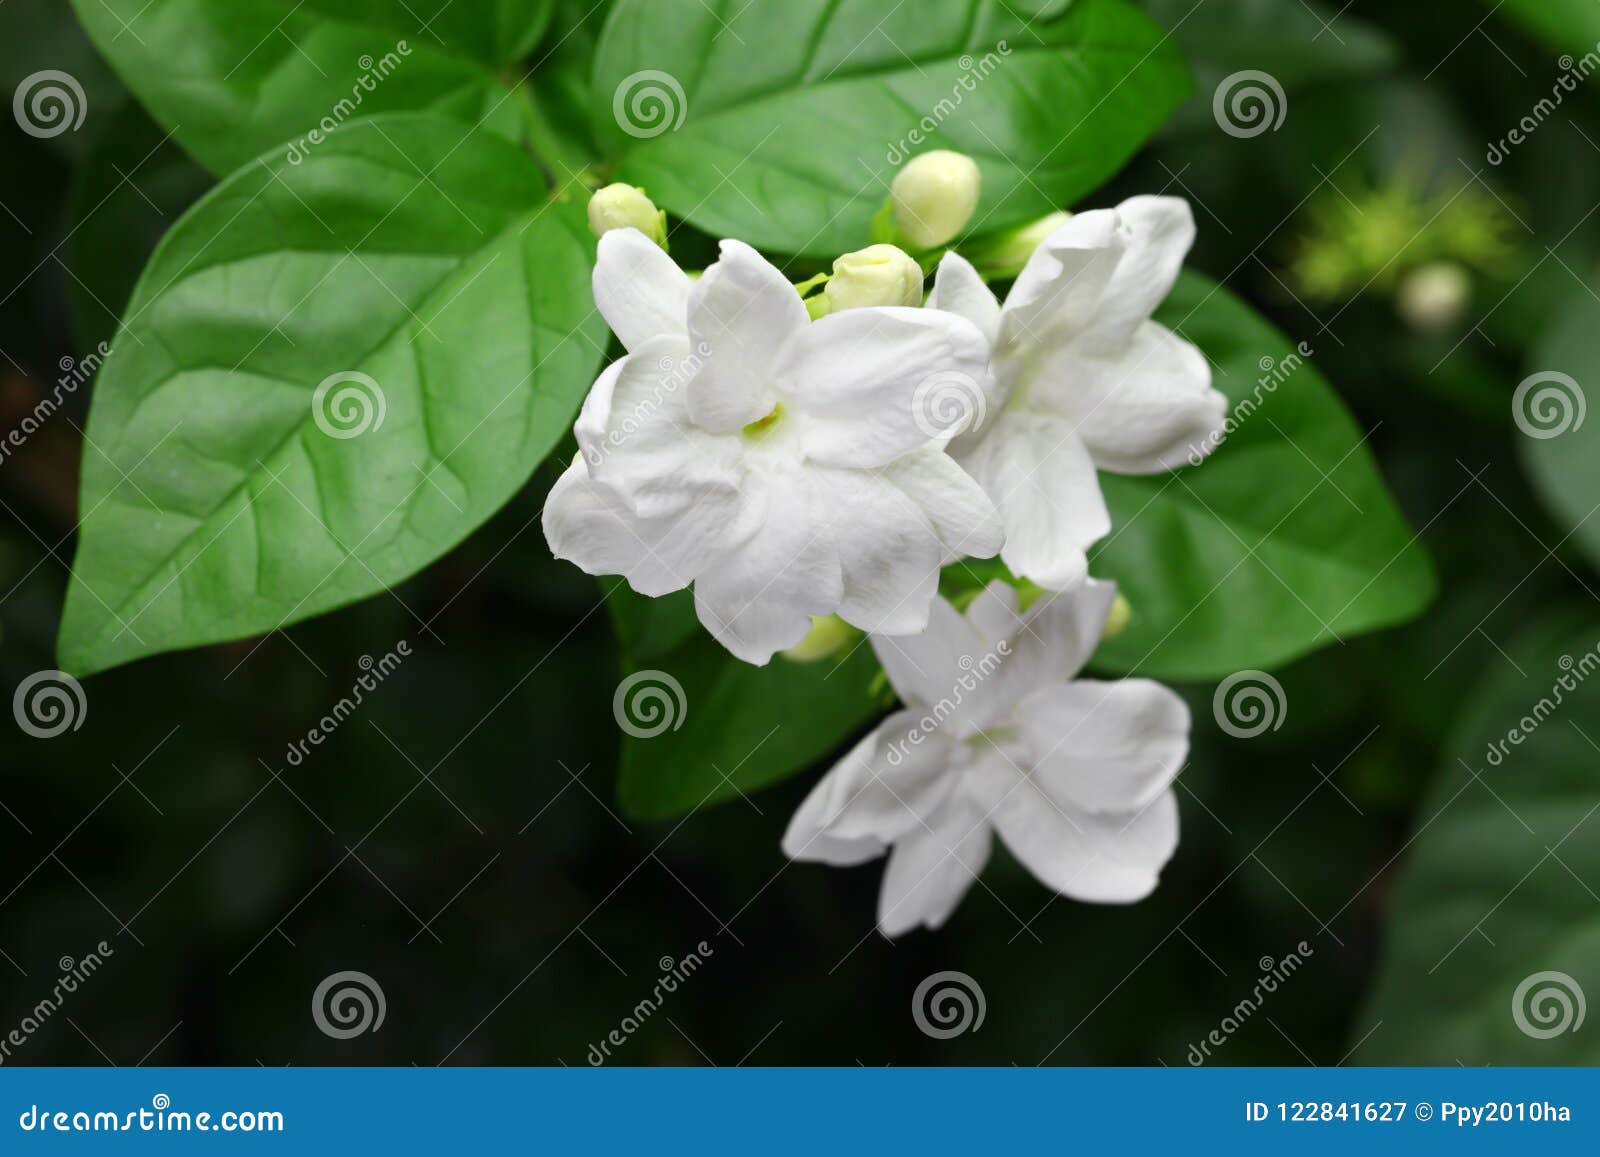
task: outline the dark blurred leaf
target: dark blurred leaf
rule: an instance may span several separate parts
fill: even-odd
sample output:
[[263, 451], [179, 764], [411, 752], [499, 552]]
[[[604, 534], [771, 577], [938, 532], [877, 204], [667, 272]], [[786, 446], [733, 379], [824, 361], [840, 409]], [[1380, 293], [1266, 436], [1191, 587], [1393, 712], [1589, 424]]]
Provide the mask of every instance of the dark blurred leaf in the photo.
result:
[[618, 796], [628, 815], [643, 819], [661, 819], [773, 784], [810, 766], [840, 746], [852, 733], [879, 713], [869, 688], [879, 669], [871, 649], [863, 642], [846, 656], [800, 665], [776, 655], [766, 667], [755, 667], [734, 658], [698, 625], [688, 591], [648, 601], [620, 584], [609, 600], [625, 648], [624, 668], [636, 681], [615, 703], [619, 723], [658, 733], [624, 741]]
[[405, 0], [321, 0], [313, 5], [284, 0], [74, 0], [74, 8], [97, 46], [151, 113], [212, 171], [224, 175], [268, 149], [300, 141], [321, 123], [323, 131], [353, 119], [387, 112], [430, 111], [515, 136], [520, 115], [496, 69], [520, 58], [539, 40], [551, 14], [554, 0], [505, 0], [445, 4], [427, 21]]
[[498, 138], [429, 116], [400, 116], [351, 124], [297, 167], [273, 156], [236, 174], [193, 209], [163, 242], [129, 305], [129, 322], [96, 384], [81, 497], [85, 517], [61, 632], [61, 664], [84, 674], [159, 651], [261, 633], [386, 589], [448, 550], [511, 497], [563, 433], [592, 378], [605, 332], [587, 291], [594, 247], [580, 208], [547, 204], [543, 177], [530, 157]]
[[595, 67], [594, 132], [627, 180], [646, 186], [657, 203], [707, 232], [780, 252], [831, 256], [866, 242], [870, 218], [887, 195], [887, 183], [907, 155], [944, 147], [972, 155], [983, 171], [984, 188], [973, 230], [992, 230], [1030, 220], [1092, 191], [1121, 166], [1187, 94], [1190, 85], [1180, 55], [1148, 18], [1119, 0], [1081, 0], [1053, 18], [1031, 21], [999, 0], [894, 6], [863, 0], [746, 4], [721, 14], [708, 7], [621, 0], [606, 26]]
[[1200, 467], [1152, 477], [1101, 475], [1115, 530], [1094, 556], [1093, 573], [1117, 580], [1135, 610], [1130, 628], [1096, 652], [1097, 667], [1179, 679], [1212, 678], [1247, 668], [1270, 667], [1347, 636], [1405, 621], [1420, 612], [1434, 594], [1432, 567], [1389, 495], [1359, 428], [1312, 364], [1288, 340], [1227, 291], [1199, 276], [1186, 274], [1156, 317], [1198, 345], [1212, 363], [1215, 384], [1233, 403], [1234, 430]]
[[1589, 414], [1590, 402], [1600, 404], [1600, 303], [1587, 286], [1572, 291], [1562, 310], [1528, 359], [1529, 374], [1507, 403], [1519, 432], [1518, 446], [1522, 462], [1540, 496], [1566, 535], [1585, 551], [1593, 564], [1600, 567], [1600, 520], [1593, 517], [1600, 503], [1600, 415]]
[[[1591, 609], [1546, 616], [1509, 647], [1510, 662], [1493, 667], [1460, 715], [1454, 739], [1446, 745], [1438, 779], [1425, 802], [1388, 915], [1387, 936], [1373, 1000], [1351, 1028], [1354, 1038], [1366, 1037], [1356, 1058], [1368, 1064], [1594, 1064], [1600, 1061], [1600, 1035], [1591, 1030], [1549, 1033], [1560, 1013], [1547, 994], [1559, 988], [1580, 1000], [1600, 992], [1600, 908], [1592, 888], [1600, 879], [1600, 841], [1595, 838], [1600, 795], [1600, 687], [1600, 622]], [[1529, 1035], [1517, 1018], [1546, 1036]]]

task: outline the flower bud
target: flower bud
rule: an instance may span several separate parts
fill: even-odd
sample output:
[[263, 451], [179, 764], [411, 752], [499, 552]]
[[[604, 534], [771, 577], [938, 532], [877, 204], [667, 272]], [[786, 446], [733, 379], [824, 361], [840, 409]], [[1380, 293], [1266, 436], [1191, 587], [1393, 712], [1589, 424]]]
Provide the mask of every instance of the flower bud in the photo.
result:
[[1109, 640], [1121, 634], [1131, 622], [1133, 611], [1130, 603], [1124, 595], [1118, 592], [1114, 597], [1102, 634], [1102, 640]]
[[1072, 214], [1066, 211], [1057, 211], [1018, 229], [983, 239], [963, 247], [962, 253], [980, 272], [996, 280], [1008, 280], [1019, 274], [1037, 248], [1071, 218]]
[[611, 230], [630, 227], [638, 230], [657, 244], [665, 246], [666, 228], [665, 216], [644, 193], [643, 189], [623, 183], [613, 183], [595, 192], [588, 203], [587, 212], [589, 226], [597, 237]]
[[913, 157], [894, 178], [891, 188], [894, 222], [900, 233], [918, 249], [932, 249], [951, 241], [965, 228], [977, 206], [981, 184], [981, 174], [975, 162], [965, 155], [947, 150], [936, 150]]
[[923, 298], [923, 273], [917, 262], [900, 248], [888, 244], [876, 244], [840, 257], [833, 264], [833, 271], [824, 291], [831, 311], [868, 306], [920, 306]]
[[1417, 331], [1432, 332], [1449, 329], [1460, 321], [1470, 299], [1472, 290], [1470, 275], [1462, 266], [1454, 262], [1440, 261], [1423, 265], [1406, 275], [1399, 286], [1396, 305], [1401, 317]]
[[781, 652], [784, 658], [794, 662], [803, 663], [815, 662], [835, 655], [854, 643], [861, 633], [858, 629], [847, 623], [836, 615], [813, 617], [813, 625], [807, 636], [797, 645]]

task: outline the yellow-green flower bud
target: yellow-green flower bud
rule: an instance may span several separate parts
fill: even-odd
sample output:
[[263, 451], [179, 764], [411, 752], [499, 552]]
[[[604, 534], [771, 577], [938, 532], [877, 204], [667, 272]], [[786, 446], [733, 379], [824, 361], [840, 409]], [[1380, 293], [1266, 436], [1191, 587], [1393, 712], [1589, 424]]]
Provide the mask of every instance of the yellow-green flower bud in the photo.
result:
[[966, 226], [976, 209], [981, 187], [981, 173], [975, 162], [965, 155], [947, 150], [936, 150], [913, 157], [895, 177], [891, 187], [894, 221], [900, 233], [917, 249], [933, 249], [954, 239]]
[[824, 290], [831, 311], [868, 306], [920, 306], [923, 298], [923, 273], [917, 262], [900, 248], [888, 244], [876, 244], [840, 257], [833, 263], [832, 274]]
[[992, 278], [1003, 280], [1015, 277], [1042, 243], [1070, 220], [1072, 213], [1065, 211], [1057, 211], [1013, 231], [980, 240], [963, 248], [962, 253], [978, 270]]
[[613, 183], [595, 192], [588, 203], [587, 212], [589, 226], [597, 237], [611, 230], [630, 227], [638, 230], [659, 245], [664, 245], [666, 240], [666, 227], [665, 214], [659, 210], [641, 188], [622, 183]]
[[1124, 595], [1118, 592], [1114, 597], [1102, 634], [1102, 640], [1109, 640], [1121, 634], [1131, 622], [1133, 611], [1130, 603]]
[[803, 663], [815, 662], [835, 655], [852, 645], [861, 635], [860, 631], [835, 615], [813, 617], [813, 626], [807, 636], [797, 645], [781, 652], [784, 658], [794, 662]]
[[1396, 306], [1403, 319], [1419, 332], [1435, 332], [1448, 329], [1460, 322], [1472, 295], [1471, 276], [1462, 266], [1454, 262], [1441, 261], [1423, 265], [1405, 276], [1398, 289]]

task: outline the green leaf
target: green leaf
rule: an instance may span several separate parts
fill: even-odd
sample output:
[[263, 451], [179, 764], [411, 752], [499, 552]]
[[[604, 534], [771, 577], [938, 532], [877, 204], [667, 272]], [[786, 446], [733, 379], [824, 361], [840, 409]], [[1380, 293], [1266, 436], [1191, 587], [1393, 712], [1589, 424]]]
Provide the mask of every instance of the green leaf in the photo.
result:
[[1584, 550], [1592, 563], [1600, 567], [1600, 520], [1593, 517], [1600, 502], [1600, 414], [1588, 414], [1591, 400], [1600, 409], [1600, 377], [1594, 370], [1600, 362], [1600, 304], [1588, 290], [1572, 294], [1529, 358], [1527, 385], [1507, 403], [1517, 427], [1516, 436], [1521, 462], [1548, 509], [1569, 536]]
[[[659, 734], [624, 739], [618, 794], [625, 813], [642, 820], [662, 819], [768, 786], [803, 770], [837, 749], [851, 734], [881, 713], [869, 687], [879, 671], [874, 655], [864, 641], [846, 656], [801, 665], [777, 656], [765, 667], [755, 667], [733, 658], [696, 621], [690, 592], [645, 600], [620, 583], [608, 599], [623, 645], [625, 671], [641, 677], [616, 708], [620, 716]], [[628, 708], [634, 695], [664, 687], [676, 728], [646, 714], [648, 699]]]
[[1209, 679], [1244, 669], [1278, 666], [1314, 648], [1415, 617], [1431, 600], [1435, 587], [1431, 565], [1383, 484], [1362, 434], [1338, 398], [1299, 349], [1226, 290], [1200, 276], [1186, 273], [1156, 317], [1198, 345], [1212, 363], [1215, 386], [1228, 397], [1234, 430], [1201, 466], [1146, 478], [1101, 474], [1114, 528], [1093, 559], [1094, 574], [1116, 579], [1134, 608], [1130, 628], [1096, 653], [1096, 667], [1172, 679]]
[[[1539, 973], [1563, 972], [1593, 1001], [1600, 992], [1600, 906], [1592, 889], [1600, 879], [1600, 839], [1595, 839], [1600, 807], [1600, 623], [1591, 610], [1552, 613], [1522, 635], [1509, 648], [1510, 662], [1493, 666], [1462, 712], [1436, 782], [1424, 803], [1386, 919], [1385, 942], [1372, 1001], [1351, 1029], [1357, 1038], [1369, 1031], [1356, 1060], [1370, 1064], [1554, 1065], [1600, 1063], [1600, 1037], [1587, 1022], [1582, 1030], [1537, 1037], [1522, 1031], [1513, 1015], [1513, 1000], [1524, 980]], [[1533, 992], [1551, 982], [1535, 980], [1519, 1005], [1528, 1011]], [[1555, 1027], [1524, 1012], [1524, 1021], [1538, 1031]]]
[[431, 111], [514, 136], [520, 125], [518, 110], [496, 70], [524, 56], [544, 33], [554, 0], [490, 0], [426, 5], [433, 19], [422, 18], [414, 0], [74, 0], [75, 10], [95, 44], [152, 114], [211, 171], [224, 175], [271, 147], [298, 144], [302, 152], [322, 147], [307, 137], [356, 118], [401, 111]]
[[785, 4], [677, 5], [621, 0], [606, 25], [596, 63], [593, 109], [595, 137], [618, 160], [620, 177], [646, 187], [657, 204], [713, 235], [738, 237], [764, 249], [828, 256], [866, 244], [871, 216], [887, 196], [887, 184], [907, 155], [947, 147], [975, 157], [985, 184], [972, 231], [996, 230], [1030, 220], [1094, 190], [1123, 164], [1190, 91], [1181, 56], [1151, 20], [1120, 0], [1082, 0], [1037, 22], [998, 0], [883, 5], [875, 0], [798, 0]]
[[[122, 330], [96, 384], [84, 458], [81, 535], [59, 640], [61, 666], [82, 675], [155, 652], [262, 633], [392, 586], [451, 548], [513, 495], [566, 429], [595, 371], [607, 334], [588, 297], [593, 245], [580, 208], [547, 203], [543, 175], [524, 153], [495, 137], [428, 116], [398, 116], [348, 125], [297, 167], [274, 154], [232, 176], [197, 205], [163, 241], [135, 292]], [[316, 391], [334, 375], [366, 375], [331, 387], [318, 404]], [[368, 409], [338, 399], [344, 385], [360, 391]]]

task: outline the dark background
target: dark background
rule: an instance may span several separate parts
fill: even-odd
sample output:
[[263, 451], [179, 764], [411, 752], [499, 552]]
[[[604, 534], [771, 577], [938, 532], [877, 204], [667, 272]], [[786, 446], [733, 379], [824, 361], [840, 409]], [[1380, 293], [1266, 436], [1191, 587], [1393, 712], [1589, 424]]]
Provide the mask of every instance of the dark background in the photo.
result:
[[[887, 942], [872, 930], [880, 869], [787, 864], [777, 840], [814, 775], [659, 826], [625, 821], [612, 803], [619, 735], [610, 710], [619, 662], [599, 583], [550, 558], [537, 523], [549, 466], [498, 516], [437, 565], [386, 595], [267, 638], [147, 660], [91, 678], [83, 728], [46, 741], [0, 726], [0, 1034], [51, 991], [58, 961], [108, 941], [115, 954], [7, 1063], [585, 1063], [585, 1053], [652, 991], [662, 957], [681, 959], [704, 939], [713, 954], [615, 1056], [623, 1064], [1185, 1063], [1185, 1054], [1254, 984], [1260, 957], [1280, 959], [1304, 939], [1313, 955], [1280, 996], [1216, 1053], [1220, 1063], [1335, 1064], [1376, 1026], [1362, 1020], [1399, 853], [1462, 697], [1534, 609], [1584, 596], [1578, 559], [1527, 489], [1512, 455], [1506, 400], [1536, 322], [1594, 266], [1600, 158], [1600, 103], [1575, 96], [1503, 166], [1485, 173], [1484, 149], [1549, 89], [1556, 55], [1480, 5], [1450, 2], [1307, 7], [1284, 0], [1248, 29], [1201, 11], [1179, 28], [1199, 74], [1192, 105], [1095, 203], [1162, 190], [1193, 200], [1201, 236], [1191, 260], [1316, 350], [1316, 364], [1350, 404], [1441, 576], [1440, 601], [1416, 624], [1325, 649], [1278, 673], [1291, 706], [1283, 729], [1251, 741], [1230, 739], [1211, 725], [1211, 685], [1187, 688], [1197, 718], [1193, 760], [1180, 782], [1183, 841], [1155, 896], [1132, 909], [1095, 908], [1055, 898], [1001, 853], [944, 931]], [[8, 93], [28, 71], [71, 70], [90, 92], [90, 124], [68, 139], [35, 141], [4, 122], [0, 180], [6, 260], [0, 322], [0, 427], [13, 425], [71, 359], [106, 335], [151, 245], [210, 181], [156, 131], [91, 52], [65, 4], [10, 0], [0, 11]], [[1511, 216], [1505, 261], [1478, 272], [1467, 321], [1437, 337], [1418, 333], [1398, 318], [1392, 291], [1403, 261], [1361, 291], [1318, 298], [1295, 274], [1322, 205], [1404, 180], [1450, 190], [1478, 175]], [[87, 389], [0, 468], [0, 692], [54, 663], [53, 645], [71, 554]], [[1219, 72], [1303, 57], [1328, 62], [1294, 89], [1284, 130], [1244, 142], [1216, 133], [1208, 103]], [[982, 1030], [944, 1042], [920, 1033], [909, 1008], [918, 981], [941, 968], [971, 973], [988, 998]], [[349, 968], [371, 974], [387, 997], [381, 1031], [331, 1040], [312, 1021], [311, 995], [324, 976]], [[328, 742], [295, 768], [284, 754], [356, 681], [361, 655], [381, 656], [403, 638], [414, 653]], [[1390, 38], [1392, 57], [1359, 52], [1361, 24]], [[1163, 20], [1190, 5], [1148, 4]]]

